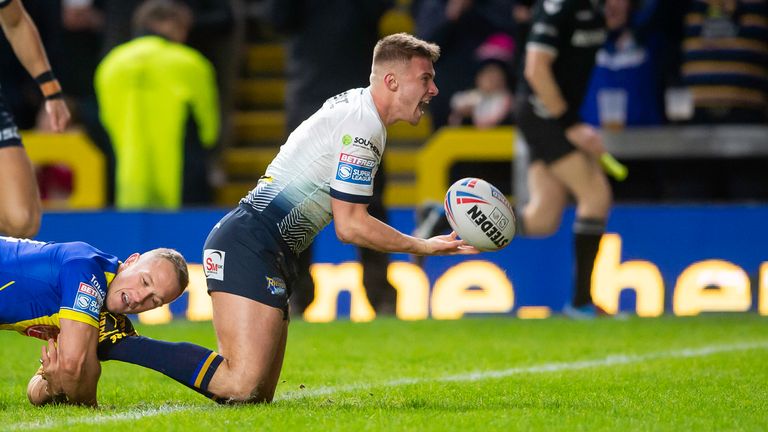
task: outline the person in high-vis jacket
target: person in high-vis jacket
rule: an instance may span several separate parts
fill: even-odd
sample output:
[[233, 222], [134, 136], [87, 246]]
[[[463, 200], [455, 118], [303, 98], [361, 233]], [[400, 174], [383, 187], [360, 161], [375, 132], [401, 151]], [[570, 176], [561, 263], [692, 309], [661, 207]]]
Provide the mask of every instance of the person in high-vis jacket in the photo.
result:
[[201, 146], [210, 150], [216, 143], [219, 132], [219, 110], [214, 68], [202, 54], [183, 44], [192, 23], [192, 14], [188, 6], [173, 0], [151, 0], [142, 4], [135, 13], [133, 23], [136, 38], [111, 50], [97, 68], [95, 82], [101, 119], [110, 137], [115, 152], [116, 164], [115, 206], [121, 209], [136, 209], [149, 208], [176, 209], [186, 202], [183, 198], [184, 184], [200, 178], [184, 178], [185, 164], [205, 164], [197, 159], [185, 160], [185, 150]]

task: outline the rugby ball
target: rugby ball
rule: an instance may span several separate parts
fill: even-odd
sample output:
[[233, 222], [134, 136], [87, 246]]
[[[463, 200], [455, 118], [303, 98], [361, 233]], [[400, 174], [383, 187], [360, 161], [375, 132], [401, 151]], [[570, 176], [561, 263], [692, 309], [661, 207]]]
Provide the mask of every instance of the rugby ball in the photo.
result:
[[451, 185], [446, 194], [444, 205], [446, 216], [451, 227], [466, 243], [483, 251], [495, 251], [507, 246], [514, 236], [515, 232], [515, 216], [511, 205], [503, 194], [491, 184], [479, 178], [464, 178]]

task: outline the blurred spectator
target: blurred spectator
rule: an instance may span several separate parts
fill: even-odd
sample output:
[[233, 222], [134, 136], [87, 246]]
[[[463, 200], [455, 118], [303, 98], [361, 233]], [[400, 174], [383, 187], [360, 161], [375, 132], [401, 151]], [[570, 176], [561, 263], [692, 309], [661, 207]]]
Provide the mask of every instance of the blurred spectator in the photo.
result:
[[514, 100], [512, 93], [509, 87], [511, 67], [514, 55], [514, 42], [510, 36], [502, 33], [491, 36], [478, 48], [476, 56], [479, 64], [475, 79], [475, 87], [469, 90], [461, 91], [454, 94], [451, 99], [451, 114], [449, 118], [449, 124], [454, 125], [469, 124], [479, 128], [487, 128], [512, 123]]
[[[766, 124], [768, 111], [768, 2], [764, 0], [690, 0], [687, 4], [684, 22], [681, 54], [680, 83], [685, 86], [668, 93], [667, 113], [678, 116], [670, 120], [686, 120], [695, 124]], [[692, 159], [663, 161], [665, 180], [663, 193], [666, 199], [677, 201], [768, 201], [768, 179], [765, 168], [768, 164], [768, 158], [755, 156], [735, 159]]]
[[440, 83], [440, 96], [431, 101], [429, 107], [432, 118], [433, 129], [437, 129], [448, 124], [451, 97], [454, 93], [472, 87], [475, 77], [474, 70], [466, 66], [473, 62], [476, 49], [490, 36], [499, 32], [512, 33], [513, 26], [512, 13], [513, 0], [412, 0], [412, 13], [414, 17], [417, 37], [433, 42], [441, 46], [441, 59], [435, 64], [436, 76]]
[[219, 114], [214, 72], [210, 63], [198, 52], [184, 45], [192, 19], [191, 10], [182, 3], [172, 0], [148, 0], [137, 9], [134, 18], [135, 39], [117, 47], [108, 54], [97, 69], [95, 80], [101, 118], [109, 134], [115, 151], [117, 166], [115, 203], [120, 209], [158, 208], [175, 209], [184, 204], [202, 204], [210, 201], [210, 192], [206, 174], [202, 172], [190, 175], [184, 171], [185, 162], [191, 159], [185, 147], [204, 147], [209, 149], [215, 145], [219, 128]]
[[768, 0], [691, 0], [685, 20], [685, 38], [683, 42], [683, 59], [681, 68], [682, 82], [692, 91], [695, 123], [766, 123], [768, 106]]
[[587, 92], [580, 113], [584, 121], [594, 126], [620, 129], [626, 126], [649, 126], [662, 124], [664, 119], [661, 76], [659, 62], [659, 56], [661, 41], [660, 34], [649, 29], [646, 23], [632, 23], [633, 12], [638, 6], [639, 0], [607, 0], [605, 4], [606, 25], [609, 31], [608, 39], [598, 52]]
[[[348, 89], [368, 86], [371, 69], [371, 53], [378, 40], [379, 21], [386, 11], [393, 6], [393, 0], [271, 0], [269, 4], [269, 13], [273, 27], [288, 36], [287, 50], [286, 129], [292, 131], [319, 109], [327, 99]], [[387, 254], [359, 247], [361, 263], [363, 267], [363, 281], [369, 300], [378, 314], [391, 314], [395, 312], [396, 291], [387, 280], [389, 258]], [[300, 315], [314, 299], [314, 284], [308, 270], [312, 260], [311, 248], [307, 248], [299, 257], [300, 275], [292, 296], [292, 312]], [[383, 159], [374, 179], [374, 191], [368, 210], [369, 214], [386, 223], [388, 217], [382, 200], [386, 179]]]

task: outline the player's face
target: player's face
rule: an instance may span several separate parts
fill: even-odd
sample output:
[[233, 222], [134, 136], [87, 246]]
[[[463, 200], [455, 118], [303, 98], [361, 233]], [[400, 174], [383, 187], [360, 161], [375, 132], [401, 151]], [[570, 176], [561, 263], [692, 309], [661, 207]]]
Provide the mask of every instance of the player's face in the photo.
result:
[[399, 115], [399, 119], [406, 121], [413, 125], [417, 124], [423, 115], [430, 100], [438, 94], [438, 89], [434, 81], [435, 73], [431, 60], [423, 57], [413, 57], [407, 65], [400, 70], [396, 77], [398, 84], [398, 92], [397, 103]]
[[108, 288], [106, 307], [110, 312], [127, 314], [142, 312], [159, 307], [172, 301], [180, 294], [175, 269], [172, 263], [166, 259], [153, 257], [148, 257], [144, 259], [126, 260]]

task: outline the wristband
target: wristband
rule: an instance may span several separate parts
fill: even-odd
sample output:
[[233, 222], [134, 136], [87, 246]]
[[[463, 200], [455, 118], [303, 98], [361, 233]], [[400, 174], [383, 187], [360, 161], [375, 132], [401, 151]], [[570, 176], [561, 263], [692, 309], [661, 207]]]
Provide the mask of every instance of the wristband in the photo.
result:
[[567, 130], [568, 128], [581, 121], [578, 112], [574, 111], [570, 109], [566, 109], [566, 111], [558, 117], [557, 116], [556, 120], [564, 130]]
[[59, 99], [63, 97], [62, 89], [58, 81], [50, 70], [42, 73], [34, 78], [36, 82], [39, 86], [46, 100]]

